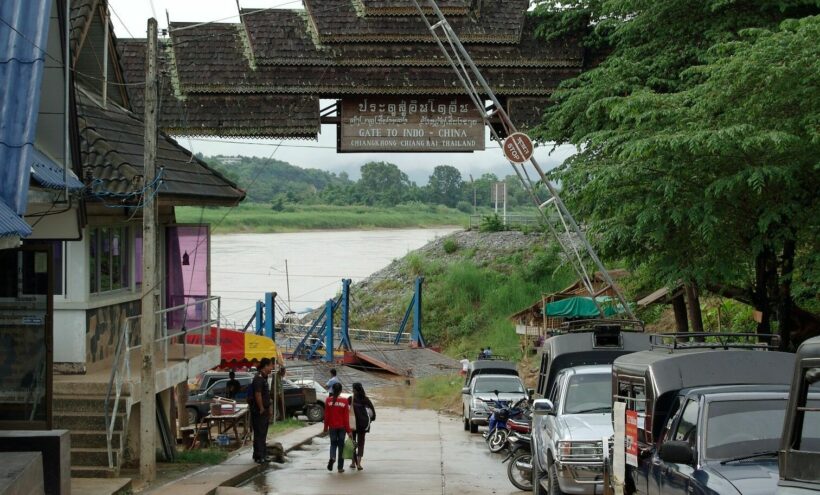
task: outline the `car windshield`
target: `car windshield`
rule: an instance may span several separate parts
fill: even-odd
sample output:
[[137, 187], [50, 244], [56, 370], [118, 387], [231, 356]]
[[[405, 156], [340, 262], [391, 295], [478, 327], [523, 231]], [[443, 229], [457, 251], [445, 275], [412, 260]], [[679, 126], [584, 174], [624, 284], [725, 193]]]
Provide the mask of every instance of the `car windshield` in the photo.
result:
[[584, 373], [572, 375], [569, 380], [563, 410], [563, 414], [605, 413], [611, 411], [612, 379], [610, 374], [599, 373], [591, 374]]
[[512, 377], [479, 377], [475, 384], [473, 392], [478, 394], [487, 393], [493, 393], [497, 390], [501, 394], [521, 394], [525, 393], [523, 386], [519, 378], [510, 376]]
[[785, 399], [747, 400], [715, 401], [709, 402], [705, 441], [705, 459], [720, 460], [778, 450], [782, 433], [787, 402]]

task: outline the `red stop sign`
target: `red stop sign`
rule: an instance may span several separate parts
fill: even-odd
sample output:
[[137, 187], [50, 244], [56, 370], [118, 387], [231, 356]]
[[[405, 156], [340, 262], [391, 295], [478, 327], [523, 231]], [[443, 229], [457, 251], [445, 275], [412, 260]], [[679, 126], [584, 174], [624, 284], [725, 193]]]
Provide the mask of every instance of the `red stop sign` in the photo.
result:
[[506, 157], [509, 161], [517, 164], [521, 164], [529, 160], [533, 153], [533, 145], [531, 139], [525, 134], [520, 132], [516, 132], [507, 137], [503, 143], [503, 150]]

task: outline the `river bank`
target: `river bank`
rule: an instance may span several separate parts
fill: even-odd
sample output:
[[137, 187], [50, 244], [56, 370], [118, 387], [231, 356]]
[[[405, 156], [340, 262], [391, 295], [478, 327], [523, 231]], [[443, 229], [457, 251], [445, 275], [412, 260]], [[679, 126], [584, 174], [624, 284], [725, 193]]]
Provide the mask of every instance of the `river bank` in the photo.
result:
[[439, 205], [414, 204], [404, 204], [393, 207], [316, 205], [285, 205], [281, 211], [273, 210], [269, 204], [243, 203], [234, 208], [216, 208], [176, 207], [176, 220], [180, 223], [211, 223], [212, 233], [222, 234], [233, 233], [273, 233], [327, 230], [354, 230], [429, 228], [436, 227], [466, 227], [469, 222], [469, 214]]
[[515, 358], [520, 356], [519, 340], [508, 317], [538, 299], [541, 295], [562, 289], [575, 280], [571, 268], [563, 263], [557, 247], [551, 237], [540, 233], [459, 231], [435, 239], [418, 249], [397, 260], [352, 287], [356, 302], [351, 310], [351, 326], [358, 328], [395, 330], [402, 318], [412, 294], [412, 281], [418, 276], [424, 276], [423, 331], [428, 343], [442, 346], [446, 354], [457, 358], [464, 354], [471, 358], [482, 346], [491, 346], [497, 354]]

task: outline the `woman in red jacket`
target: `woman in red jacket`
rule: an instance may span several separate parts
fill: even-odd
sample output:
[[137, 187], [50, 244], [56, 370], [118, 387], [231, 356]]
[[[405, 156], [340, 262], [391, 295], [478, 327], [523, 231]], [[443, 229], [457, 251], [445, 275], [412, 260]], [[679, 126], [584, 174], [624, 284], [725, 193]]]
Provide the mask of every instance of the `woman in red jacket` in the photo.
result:
[[338, 459], [338, 473], [344, 473], [343, 462], [343, 451], [346, 434], [352, 436], [349, 421], [350, 406], [348, 400], [339, 398], [342, 388], [341, 383], [334, 383], [332, 389], [330, 397], [326, 400], [324, 420], [324, 432], [330, 432], [330, 457], [327, 467], [328, 471], [332, 471], [334, 462]]

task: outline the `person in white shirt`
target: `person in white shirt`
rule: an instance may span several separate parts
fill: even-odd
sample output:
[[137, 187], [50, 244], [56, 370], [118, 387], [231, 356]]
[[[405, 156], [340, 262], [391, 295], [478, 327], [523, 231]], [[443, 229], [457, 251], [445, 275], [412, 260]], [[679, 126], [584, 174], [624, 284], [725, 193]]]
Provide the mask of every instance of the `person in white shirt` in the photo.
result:
[[331, 378], [327, 381], [325, 388], [328, 390], [332, 390], [333, 386], [335, 383], [339, 383], [341, 386], [341, 383], [337, 376], [337, 372], [335, 368], [330, 369]]
[[467, 356], [461, 356], [463, 357], [460, 361], [462, 368], [460, 374], [465, 377], [468, 371], [470, 361], [465, 357]]

